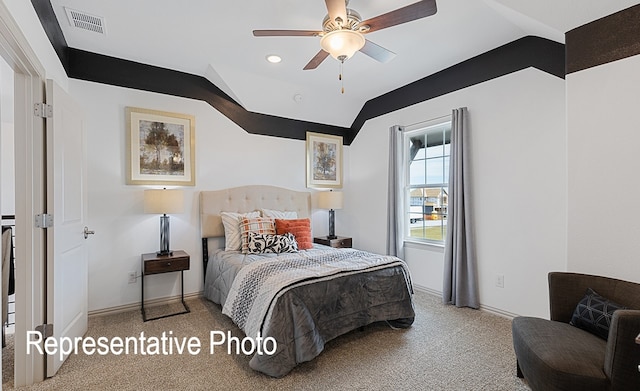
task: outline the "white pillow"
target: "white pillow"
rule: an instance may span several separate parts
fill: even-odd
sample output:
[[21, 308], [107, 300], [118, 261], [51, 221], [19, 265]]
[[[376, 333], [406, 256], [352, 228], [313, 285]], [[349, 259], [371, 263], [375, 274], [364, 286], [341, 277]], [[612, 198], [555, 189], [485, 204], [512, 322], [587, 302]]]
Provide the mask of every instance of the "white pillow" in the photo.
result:
[[249, 218], [255, 218], [260, 217], [260, 211], [255, 211], [253, 212], [244, 213], [228, 212], [221, 212], [220, 214], [224, 228], [225, 234], [225, 251], [240, 251], [242, 247], [240, 223], [242, 218], [246, 217]]
[[297, 212], [293, 211], [283, 211], [267, 209], [261, 209], [262, 215], [264, 217], [278, 219], [298, 219]]

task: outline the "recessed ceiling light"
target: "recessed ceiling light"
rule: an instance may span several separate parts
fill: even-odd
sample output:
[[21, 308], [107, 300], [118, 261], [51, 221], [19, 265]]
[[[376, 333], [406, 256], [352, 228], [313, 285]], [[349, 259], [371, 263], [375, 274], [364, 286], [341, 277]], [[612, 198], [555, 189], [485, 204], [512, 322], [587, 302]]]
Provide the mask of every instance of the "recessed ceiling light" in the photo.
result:
[[266, 60], [271, 63], [278, 63], [282, 61], [281, 57], [277, 55], [273, 54], [271, 54], [266, 56]]

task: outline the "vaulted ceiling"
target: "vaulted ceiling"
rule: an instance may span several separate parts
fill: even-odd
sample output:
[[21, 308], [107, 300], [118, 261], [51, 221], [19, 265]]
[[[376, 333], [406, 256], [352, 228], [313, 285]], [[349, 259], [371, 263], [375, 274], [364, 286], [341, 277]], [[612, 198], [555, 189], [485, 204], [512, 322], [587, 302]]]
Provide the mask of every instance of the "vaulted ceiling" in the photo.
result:
[[[397, 56], [387, 63], [380, 63], [361, 53], [346, 61], [342, 69], [345, 92], [341, 94], [340, 63], [329, 56], [315, 71], [302, 69], [320, 49], [318, 37], [253, 37], [253, 29], [287, 29], [320, 30], [327, 11], [324, 0], [267, 0], [229, 1], [193, 0], [180, 2], [172, 0], [50, 0], [65, 41], [70, 48], [204, 77], [249, 112], [346, 128], [351, 128], [368, 101], [491, 50], [529, 35], [537, 36], [562, 44], [567, 31], [638, 3], [630, 0], [439, 0], [435, 15], [367, 34], [368, 39], [394, 52]], [[348, 6], [367, 19], [410, 4], [416, 0], [351, 0]], [[105, 33], [101, 34], [71, 26], [67, 8], [103, 18]], [[265, 58], [269, 54], [278, 54], [283, 60], [277, 64], [268, 63]]]

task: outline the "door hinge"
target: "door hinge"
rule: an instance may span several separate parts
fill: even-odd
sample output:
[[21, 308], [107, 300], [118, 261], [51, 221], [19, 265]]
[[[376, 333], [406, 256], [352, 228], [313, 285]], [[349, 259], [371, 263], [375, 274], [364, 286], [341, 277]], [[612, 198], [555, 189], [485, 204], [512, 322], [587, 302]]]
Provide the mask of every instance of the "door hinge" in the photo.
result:
[[34, 106], [34, 114], [36, 117], [45, 118], [49, 118], [53, 117], [53, 106], [48, 104], [42, 103], [35, 103]]
[[41, 333], [42, 337], [43, 340], [53, 336], [53, 324], [44, 324], [37, 326], [34, 331]]
[[43, 229], [52, 227], [54, 226], [54, 222], [53, 215], [49, 214], [39, 214], [35, 216], [35, 224], [36, 228], [43, 228]]

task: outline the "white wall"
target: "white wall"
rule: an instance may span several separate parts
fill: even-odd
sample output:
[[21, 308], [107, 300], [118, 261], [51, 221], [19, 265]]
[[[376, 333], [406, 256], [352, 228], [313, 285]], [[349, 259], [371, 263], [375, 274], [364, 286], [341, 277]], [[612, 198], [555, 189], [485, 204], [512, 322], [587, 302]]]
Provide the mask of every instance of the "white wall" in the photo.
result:
[[[571, 270], [602, 274], [640, 281], [640, 264], [633, 257], [638, 251], [640, 226], [633, 221], [640, 208], [636, 200], [639, 188], [637, 147], [640, 136], [632, 119], [640, 87], [637, 70], [639, 56], [568, 75], [566, 82], [533, 69], [524, 70], [368, 121], [352, 145], [345, 149], [345, 209], [336, 212], [336, 233], [353, 237], [355, 246], [377, 252], [385, 251], [388, 128], [395, 124], [407, 125], [445, 115], [454, 107], [468, 106], [472, 123], [472, 147], [481, 304], [506, 312], [543, 316], [547, 314], [546, 273], [551, 270]], [[142, 215], [142, 187], [124, 185], [124, 105], [196, 114], [197, 134], [197, 187], [187, 190], [187, 214], [172, 217], [172, 244], [193, 254], [192, 270], [186, 276], [186, 292], [196, 292], [201, 288], [200, 250], [197, 229], [197, 191], [254, 183], [268, 183], [296, 189], [304, 189], [304, 142], [249, 135], [203, 102], [68, 80], [29, 2], [18, 0], [0, 0], [7, 6], [50, 76], [85, 106], [89, 127], [90, 223], [97, 232], [91, 248], [90, 306], [92, 310], [138, 302], [140, 284], [126, 285], [126, 272], [139, 269], [139, 253], [156, 250], [158, 232], [157, 216]], [[442, 249], [411, 245], [405, 251], [417, 285], [437, 292], [442, 289]], [[150, 298], [178, 293], [178, 284], [169, 276], [158, 276], [155, 288], [150, 287]], [[326, 211], [314, 213], [314, 230], [319, 234], [326, 234]], [[495, 274], [505, 274], [505, 289], [494, 287]], [[225, 162], [244, 156], [238, 168], [231, 169]]]
[[13, 72], [4, 59], [0, 58], [0, 136], [1, 140], [0, 145], [1, 150], [0, 154], [1, 158], [0, 188], [1, 212], [4, 215], [15, 215], [15, 167], [13, 113], [13, 99], [14, 90], [13, 86], [14, 80]]
[[[124, 106], [134, 106], [196, 115], [197, 165], [197, 186], [186, 190], [186, 214], [171, 217], [172, 247], [186, 249], [192, 256], [191, 270], [185, 274], [185, 294], [202, 290], [202, 274], [200, 241], [198, 237], [197, 192], [204, 189], [217, 189], [248, 184], [271, 184], [305, 191], [304, 155], [305, 147], [304, 141], [250, 135], [203, 102], [68, 79], [46, 35], [30, 2], [21, 0], [0, 0], [6, 5], [46, 71], [46, 76], [53, 79], [67, 91], [84, 107], [88, 128], [89, 215], [88, 224], [97, 234], [91, 238], [89, 274], [89, 310], [98, 310], [140, 302], [140, 284], [127, 284], [127, 271], [140, 270], [139, 259], [141, 253], [157, 251], [159, 244], [159, 217], [142, 213], [143, 186], [128, 186], [124, 185], [125, 133]], [[148, 283], [147, 298], [172, 296], [179, 293], [179, 280], [172, 274], [152, 277], [156, 280]], [[318, 235], [326, 234], [328, 222], [325, 210], [313, 214], [313, 229]], [[345, 176], [348, 177], [348, 148], [344, 148]]]
[[568, 217], [568, 262], [569, 270], [580, 272], [605, 275], [632, 281], [640, 282], [640, 262], [637, 257], [640, 252], [640, 224], [637, 219], [640, 214], [640, 127], [638, 123], [638, 110], [640, 91], [640, 55], [570, 74], [567, 78], [567, 104], [569, 146], [568, 155], [569, 184], [568, 189], [569, 204]]
[[[471, 130], [472, 185], [481, 305], [507, 313], [548, 316], [547, 273], [552, 270], [566, 270], [566, 211], [567, 189], [565, 110], [565, 85], [564, 80], [530, 68], [412, 106], [367, 122], [350, 147], [351, 180], [347, 183], [345, 209], [341, 211], [345, 232], [353, 236], [355, 245], [375, 252], [385, 252], [388, 149], [388, 128], [396, 124], [408, 125], [450, 114], [453, 108], [468, 106]], [[442, 292], [443, 249], [431, 246], [407, 244], [405, 257], [411, 269], [416, 286]], [[496, 288], [494, 279], [497, 274], [505, 275], [505, 288]]]
[[[185, 249], [191, 256], [191, 268], [185, 275], [185, 293], [201, 292], [203, 278], [197, 192], [251, 184], [267, 184], [305, 191], [305, 141], [254, 135], [250, 135], [204, 102], [82, 81], [70, 80], [70, 93], [84, 109], [87, 124], [89, 209], [88, 224], [97, 234], [91, 237], [89, 269], [89, 310], [97, 310], [140, 302], [140, 281], [136, 284], [127, 284], [127, 271], [140, 271], [140, 254], [157, 251], [159, 247], [159, 216], [143, 214], [143, 190], [150, 187], [125, 185], [125, 106], [131, 106], [166, 111], [195, 115], [196, 159], [196, 187], [185, 187], [186, 213], [171, 216], [171, 249]], [[179, 273], [165, 274], [145, 279], [145, 298], [165, 297], [179, 294]], [[326, 211], [319, 211], [313, 215], [313, 230], [319, 234], [326, 234], [327, 224]], [[344, 148], [345, 160], [348, 161], [348, 148]]]

